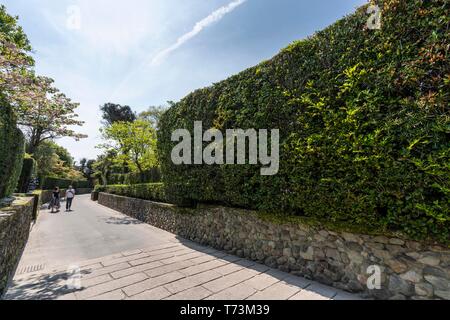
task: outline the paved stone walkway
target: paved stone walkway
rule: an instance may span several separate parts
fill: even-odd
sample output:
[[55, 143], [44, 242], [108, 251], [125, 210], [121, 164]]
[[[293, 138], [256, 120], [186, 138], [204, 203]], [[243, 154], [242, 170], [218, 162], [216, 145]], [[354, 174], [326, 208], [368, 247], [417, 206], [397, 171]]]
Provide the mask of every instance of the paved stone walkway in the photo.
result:
[[[70, 264], [66, 263], [70, 256], [70, 250], [66, 254], [60, 267], [45, 267], [41, 270], [19, 268], [5, 298], [9, 300], [121, 300], [127, 299], [142, 300], [160, 300], [164, 299], [189, 300], [215, 299], [222, 300], [242, 300], [246, 299], [269, 300], [301, 300], [358, 299], [357, 296], [302, 278], [298, 277], [213, 249], [196, 244], [159, 229], [145, 225], [145, 229], [139, 229], [140, 223], [91, 202], [84, 204], [115, 219], [127, 219], [128, 233], [145, 231], [151, 234], [151, 240], [158, 234], [161, 240], [151, 242], [146, 249], [131, 249], [119, 253], [76, 262], [75, 257]], [[33, 243], [27, 246], [34, 249], [26, 251], [22, 261], [37, 263], [38, 259], [35, 250], [37, 245]], [[97, 230], [105, 230], [123, 233], [123, 230], [107, 229], [96, 227]], [[41, 230], [39, 223], [33, 232], [39, 234]], [[31, 238], [31, 242], [41, 238], [35, 234]], [[46, 245], [41, 243], [39, 248], [44, 253]], [[59, 245], [54, 243], [48, 243], [49, 248]], [[63, 252], [60, 242], [57, 252]], [[105, 219], [96, 219], [101, 223], [105, 223]], [[94, 250], [90, 255], [96, 255]], [[72, 243], [70, 249], [76, 244]]]

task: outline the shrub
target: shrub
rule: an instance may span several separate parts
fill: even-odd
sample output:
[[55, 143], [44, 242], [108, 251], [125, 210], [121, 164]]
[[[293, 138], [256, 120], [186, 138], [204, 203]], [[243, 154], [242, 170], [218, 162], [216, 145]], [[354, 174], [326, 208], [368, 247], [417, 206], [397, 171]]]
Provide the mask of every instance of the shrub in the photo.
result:
[[80, 188], [90, 188], [92, 187], [89, 181], [86, 180], [76, 181], [65, 179], [56, 178], [50, 177], [45, 177], [41, 182], [41, 189], [44, 190], [51, 190], [55, 188], [57, 186], [61, 189], [67, 189], [71, 184], [75, 189]]
[[9, 196], [15, 191], [21, 171], [25, 149], [25, 142], [23, 134], [16, 126], [16, 121], [12, 109], [5, 100], [0, 97], [0, 199]]
[[[272, 59], [210, 87], [193, 92], [166, 112], [160, 121], [159, 148], [164, 182], [173, 201], [185, 200], [216, 202], [268, 212], [274, 212], [320, 219], [338, 224], [361, 225], [375, 230], [400, 232], [414, 239], [428, 238], [448, 242], [450, 237], [450, 183], [449, 60], [448, 5], [446, 1], [387, 0], [378, 2], [382, 9], [382, 30], [366, 30], [368, 17], [365, 7], [309, 38], [292, 44]], [[260, 166], [238, 165], [173, 165], [170, 153], [176, 144], [170, 140], [175, 129], [188, 129], [192, 134], [195, 121], [203, 121], [204, 129], [280, 129], [280, 170], [277, 176], [260, 176]]]
[[17, 188], [18, 193], [19, 192], [24, 192], [24, 193], [28, 192], [28, 188], [32, 177], [35, 174], [36, 170], [36, 162], [32, 157], [27, 154], [26, 153], [23, 162], [22, 170], [21, 172]]
[[143, 177], [144, 182], [141, 181], [141, 175], [138, 173], [116, 174], [110, 174], [108, 178], [108, 184], [115, 185], [127, 185], [131, 184], [152, 183], [156, 183], [161, 181], [161, 173], [159, 168], [154, 168], [149, 170], [144, 171]]
[[94, 192], [106, 192], [107, 188], [107, 186], [100, 185], [96, 185], [94, 189]]
[[125, 184], [126, 174], [110, 174], [108, 178], [108, 184], [115, 185], [121, 185]]
[[150, 184], [123, 185], [109, 185], [105, 187], [101, 186], [97, 186], [94, 191], [100, 192], [104, 192], [113, 194], [123, 196], [142, 199], [147, 200], [161, 202], [166, 202], [165, 189], [163, 183], [154, 183]]
[[161, 173], [159, 168], [153, 168], [149, 170], [145, 170], [143, 174], [143, 180], [144, 182], [141, 181], [141, 175], [138, 173], [130, 173], [126, 175], [124, 179], [123, 184], [132, 184], [153, 183], [159, 183], [161, 180]]

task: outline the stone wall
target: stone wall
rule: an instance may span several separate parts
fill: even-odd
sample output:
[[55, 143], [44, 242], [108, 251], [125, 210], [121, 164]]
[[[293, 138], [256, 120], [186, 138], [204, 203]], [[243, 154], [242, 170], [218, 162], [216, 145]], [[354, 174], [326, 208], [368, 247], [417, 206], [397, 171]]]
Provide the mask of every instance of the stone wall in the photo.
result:
[[[176, 234], [184, 238], [230, 252], [239, 256], [254, 260], [293, 274], [313, 279], [328, 285], [378, 299], [450, 299], [450, 250], [440, 246], [420, 243], [403, 239], [335, 232], [315, 228], [302, 225], [278, 224], [261, 219], [255, 212], [239, 209], [214, 206], [206, 206], [195, 209], [189, 209], [132, 198], [100, 193], [99, 204], [109, 207], [142, 221]], [[374, 270], [381, 270], [381, 289], [370, 290], [367, 284]]]
[[1, 297], [14, 270], [24, 248], [29, 236], [31, 222], [33, 217], [33, 210], [35, 198], [31, 197], [32, 198], [17, 198], [11, 207], [2, 209], [0, 211], [0, 297]]

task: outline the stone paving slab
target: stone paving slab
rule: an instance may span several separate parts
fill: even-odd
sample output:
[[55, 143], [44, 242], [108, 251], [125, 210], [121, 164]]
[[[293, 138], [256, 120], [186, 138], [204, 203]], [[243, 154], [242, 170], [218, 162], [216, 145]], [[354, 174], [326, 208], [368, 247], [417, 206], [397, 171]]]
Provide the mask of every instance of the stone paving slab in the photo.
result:
[[[184, 240], [137, 250], [133, 250], [87, 261], [71, 264], [79, 267], [80, 272], [74, 274], [64, 266], [42, 273], [22, 275], [15, 278], [5, 297], [10, 300], [175, 300], [303, 300], [349, 300], [360, 299], [359, 297], [309, 280], [291, 275], [271, 268]], [[71, 288], [74, 283], [82, 286]]]

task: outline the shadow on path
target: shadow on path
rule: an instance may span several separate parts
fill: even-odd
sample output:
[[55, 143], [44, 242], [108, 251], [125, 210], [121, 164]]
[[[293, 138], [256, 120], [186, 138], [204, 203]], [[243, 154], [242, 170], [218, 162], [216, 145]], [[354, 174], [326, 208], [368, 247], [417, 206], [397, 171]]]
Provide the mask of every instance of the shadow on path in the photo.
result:
[[144, 223], [138, 220], [128, 217], [110, 217], [103, 220], [108, 224], [121, 225], [139, 225], [144, 224]]
[[[12, 281], [10, 288], [4, 298], [4, 300], [54, 300], [64, 295], [78, 291], [83, 289], [76, 289], [70, 288], [68, 284], [70, 283], [69, 279], [73, 276], [73, 272], [69, 271], [50, 274], [42, 274], [15, 280]], [[91, 271], [81, 271], [81, 274], [89, 274]]]

